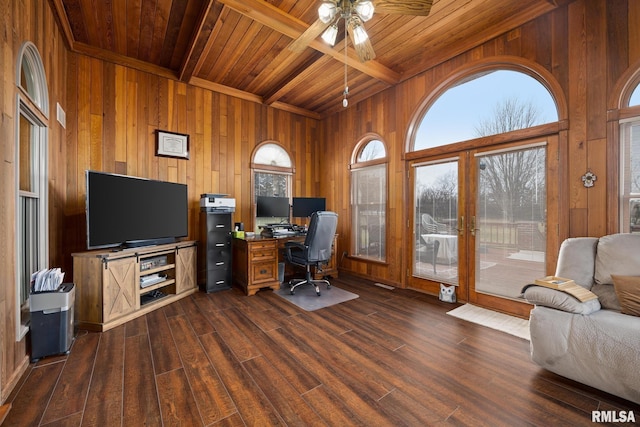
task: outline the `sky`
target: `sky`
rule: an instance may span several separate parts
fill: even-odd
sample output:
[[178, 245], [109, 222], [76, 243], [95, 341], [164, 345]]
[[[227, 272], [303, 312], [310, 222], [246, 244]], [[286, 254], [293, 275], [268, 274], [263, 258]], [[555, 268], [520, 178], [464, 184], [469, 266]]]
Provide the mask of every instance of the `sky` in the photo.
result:
[[547, 89], [539, 82], [533, 78], [523, 73], [506, 70], [500, 70], [449, 89], [431, 106], [417, 132], [415, 149], [420, 149], [476, 138], [475, 128], [481, 121], [491, 118], [496, 105], [501, 101], [515, 97], [522, 102], [531, 102], [537, 109], [539, 113], [540, 124], [557, 121], [557, 109], [554, 101]]
[[640, 105], [640, 85], [638, 85], [635, 89], [631, 96], [630, 103], [629, 101], [629, 106], [631, 106]]

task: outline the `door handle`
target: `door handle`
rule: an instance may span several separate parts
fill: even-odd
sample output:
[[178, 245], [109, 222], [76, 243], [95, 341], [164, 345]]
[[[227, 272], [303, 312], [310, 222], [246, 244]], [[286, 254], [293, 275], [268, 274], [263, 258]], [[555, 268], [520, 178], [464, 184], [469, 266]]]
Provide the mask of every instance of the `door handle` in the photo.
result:
[[479, 230], [476, 227], [476, 219], [475, 215], [471, 217], [470, 227], [469, 225], [470, 231], [472, 236], [475, 236], [475, 232]]
[[463, 236], [464, 234], [465, 229], [464, 226], [464, 216], [461, 216], [459, 222], [459, 228], [457, 228], [457, 230], [460, 236]]

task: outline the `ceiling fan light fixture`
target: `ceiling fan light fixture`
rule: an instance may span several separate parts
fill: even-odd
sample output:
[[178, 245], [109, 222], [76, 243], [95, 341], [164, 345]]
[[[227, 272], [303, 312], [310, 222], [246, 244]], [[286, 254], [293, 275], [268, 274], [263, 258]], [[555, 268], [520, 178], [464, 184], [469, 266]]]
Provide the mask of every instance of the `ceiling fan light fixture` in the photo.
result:
[[356, 17], [352, 17], [350, 20], [350, 24], [352, 27], [353, 40], [354, 44], [359, 45], [367, 41], [368, 39], [368, 35], [361, 21]]
[[326, 24], [332, 21], [338, 12], [336, 5], [330, 1], [324, 1], [320, 6], [318, 10], [319, 19], [325, 24]]
[[358, 15], [359, 15], [363, 22], [366, 22], [372, 18], [374, 13], [374, 6], [372, 2], [373, 1], [365, 0], [355, 2], [355, 9]]
[[338, 30], [337, 23], [336, 25], [335, 23], [330, 26], [322, 33], [321, 38], [327, 43], [332, 46], [334, 46], [337, 38]]

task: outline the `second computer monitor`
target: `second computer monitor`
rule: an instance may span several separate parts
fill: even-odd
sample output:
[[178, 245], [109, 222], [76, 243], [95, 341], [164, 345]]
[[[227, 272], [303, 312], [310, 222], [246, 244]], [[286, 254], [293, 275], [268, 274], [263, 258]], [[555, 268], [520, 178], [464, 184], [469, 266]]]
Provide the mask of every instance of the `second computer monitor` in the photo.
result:
[[258, 196], [256, 199], [256, 210], [257, 208], [256, 217], [268, 217], [289, 218], [289, 199], [286, 197], [276, 197]]
[[294, 197], [292, 201], [292, 216], [298, 218], [310, 217], [314, 212], [319, 211], [324, 211], [326, 208], [326, 198], [300, 197]]

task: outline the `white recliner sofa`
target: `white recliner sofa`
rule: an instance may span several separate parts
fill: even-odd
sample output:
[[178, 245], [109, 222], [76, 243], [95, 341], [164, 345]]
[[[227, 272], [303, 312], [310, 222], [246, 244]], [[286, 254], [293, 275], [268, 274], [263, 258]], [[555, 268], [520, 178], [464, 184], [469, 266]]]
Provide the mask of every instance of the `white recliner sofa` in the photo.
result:
[[640, 234], [616, 234], [597, 238], [569, 238], [560, 247], [556, 276], [572, 279], [579, 285], [591, 290], [599, 298], [583, 303], [563, 292], [539, 286], [527, 285], [523, 291], [524, 298], [534, 305], [530, 315], [531, 351], [532, 360], [543, 368], [560, 375], [640, 404], [640, 317], [622, 313], [620, 303], [614, 288], [612, 275], [617, 276], [640, 276]]

